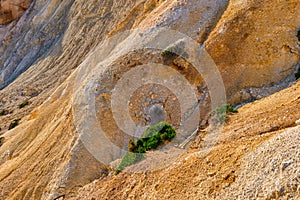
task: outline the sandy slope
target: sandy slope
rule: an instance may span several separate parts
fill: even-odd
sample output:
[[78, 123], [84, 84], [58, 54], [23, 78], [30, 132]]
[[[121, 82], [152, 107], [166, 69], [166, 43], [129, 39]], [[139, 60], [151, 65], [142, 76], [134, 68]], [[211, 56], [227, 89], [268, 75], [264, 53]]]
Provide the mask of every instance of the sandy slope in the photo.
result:
[[[173, 165], [159, 171], [139, 174], [122, 173], [117, 176], [108, 176], [82, 188], [77, 194], [77, 188], [107, 174], [106, 168], [91, 155], [80, 141], [76, 133], [72, 100], [74, 90], [82, 86], [75, 75], [91, 59], [97, 65], [101, 56], [91, 56], [94, 49], [107, 37], [131, 28], [155, 26], [167, 26], [188, 35], [202, 43], [206, 40], [207, 49], [216, 60], [224, 79], [229, 98], [235, 98], [235, 102], [258, 98], [285, 87], [274, 84], [282, 80], [292, 81], [295, 67], [299, 60], [299, 42], [296, 35], [299, 25], [299, 0], [279, 1], [244, 1], [245, 5], [232, 0], [227, 8], [227, 0], [200, 2], [195, 0], [137, 1], [99, 1], [45, 0], [35, 2], [34, 7], [18, 20], [0, 28], [1, 50], [1, 86], [11, 83], [0, 92], [0, 108], [14, 112], [0, 117], [1, 129], [1, 137], [5, 138], [4, 143], [0, 148], [0, 199], [53, 199], [66, 196], [79, 199], [95, 196], [95, 199], [143, 199], [210, 199], [218, 196], [232, 198], [235, 188], [247, 186], [231, 184], [237, 180], [237, 184], [248, 178], [244, 175], [252, 170], [260, 174], [260, 169], [252, 169], [253, 159], [262, 160], [265, 155], [263, 148], [257, 148], [259, 158], [250, 155], [256, 147], [282, 133], [286, 128], [294, 126], [295, 120], [300, 118], [299, 107], [299, 82], [291, 87], [267, 98], [244, 106], [239, 113], [230, 117], [225, 127], [217, 146], [206, 157], [198, 157], [202, 145], [200, 137], [195, 141], [190, 150], [182, 155]], [[110, 74], [114, 68], [128, 69], [144, 62], [156, 60], [152, 57], [134, 52], [118, 59], [106, 72]], [[282, 191], [278, 184], [274, 190], [265, 192], [262, 186], [260, 195], [272, 198], [278, 196], [278, 187], [282, 195], [292, 195], [296, 198], [299, 193], [298, 186]], [[15, 118], [21, 118], [20, 125], [11, 131], [7, 131], [9, 123]], [[298, 132], [296, 128], [282, 135], [286, 144], [290, 141], [286, 137]], [[28, 98], [32, 103], [23, 109], [19, 109], [18, 105]], [[176, 60], [171, 64], [185, 69], [186, 63]], [[257, 50], [255, 40], [257, 35], [264, 37]], [[284, 173], [288, 180], [293, 180], [294, 170], [289, 174]], [[243, 32], [248, 34], [249, 41], [237, 29], [244, 27]], [[272, 139], [270, 143], [279, 146], [276, 139]], [[196, 77], [193, 73], [185, 73], [187, 77]], [[263, 88], [264, 93], [256, 92], [256, 88]], [[242, 25], [249, 22], [249, 30]], [[263, 59], [252, 58], [252, 53]], [[275, 86], [274, 91], [264, 86]], [[249, 180], [248, 188], [255, 187]], [[224, 10], [227, 11], [217, 24]], [[281, 11], [272, 11], [279, 6]], [[280, 14], [279, 25], [276, 17]], [[289, 6], [281, 6], [284, 1]], [[291, 164], [292, 169], [299, 165]], [[253, 8], [256, 2], [259, 8]], [[291, 155], [298, 152], [291, 150]], [[243, 51], [237, 51], [243, 46]], [[220, 44], [224, 44], [220, 51]], [[266, 48], [269, 53], [264, 54]], [[161, 56], [158, 60], [162, 62]]]
[[[218, 143], [210, 153], [204, 157], [199, 156], [201, 149], [201, 140], [197, 140], [192, 146], [193, 148], [173, 162], [171, 166], [154, 172], [146, 170], [140, 173], [122, 173], [116, 176], [112, 175], [94, 182], [78, 190], [76, 194], [66, 199], [191, 199], [299, 199], [300, 190], [299, 179], [299, 141], [300, 127], [295, 125], [295, 121], [300, 118], [300, 81], [286, 89], [271, 96], [246, 105], [239, 109], [239, 113], [229, 117], [229, 121], [225, 125], [221, 138]], [[143, 163], [145, 168], [147, 170], [147, 163]], [[156, 162], [163, 162], [157, 158]]]

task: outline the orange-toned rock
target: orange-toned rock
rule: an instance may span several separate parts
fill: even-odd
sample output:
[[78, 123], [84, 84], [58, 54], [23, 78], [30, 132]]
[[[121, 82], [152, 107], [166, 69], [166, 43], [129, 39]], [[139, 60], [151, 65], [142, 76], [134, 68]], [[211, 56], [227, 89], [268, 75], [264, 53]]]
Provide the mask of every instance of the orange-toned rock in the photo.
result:
[[[270, 0], [260, 1], [240, 1], [232, 0], [222, 18], [206, 42], [206, 48], [216, 63], [222, 75], [229, 99], [232, 103], [236, 103], [247, 100], [251, 95], [255, 99], [257, 95], [253, 96], [250, 88], [260, 88], [263, 86], [270, 86], [290, 78], [294, 78], [294, 72], [300, 56], [299, 41], [297, 37], [297, 32], [300, 27], [300, 2], [297, 0], [291, 0], [287, 1], [283, 0], [277, 1]], [[246, 88], [250, 89], [248, 94], [244, 95], [238, 91]]]
[[[117, 0], [63, 0], [44, 0], [35, 2], [32, 9], [15, 23], [0, 27], [0, 89], [0, 110], [7, 110], [9, 114], [0, 117], [0, 135], [5, 139], [0, 149], [0, 199], [61, 199], [70, 195], [76, 195], [78, 188], [102, 176], [106, 176], [111, 169], [105, 166], [91, 154], [86, 147], [92, 146], [92, 142], [83, 144], [78, 130], [79, 125], [89, 126], [75, 116], [85, 118], [93, 114], [86, 109], [94, 105], [82, 104], [84, 109], [76, 109], [74, 92], [91, 82], [85, 76], [87, 62], [91, 63], [91, 71], [96, 76], [101, 74], [94, 68], [106, 57], [101, 54], [92, 54], [107, 36], [111, 36], [129, 29], [166, 26], [188, 35], [202, 44], [207, 38], [206, 47], [220, 69], [231, 102], [239, 102], [253, 97], [253, 91], [258, 95], [262, 95], [258, 89], [274, 84], [293, 74], [294, 65], [299, 62], [299, 11], [299, 0], [232, 0], [227, 9], [227, 0], [145, 0], [139, 1]], [[209, 134], [202, 130], [192, 149], [174, 162], [169, 161], [176, 152], [166, 153], [162, 151], [158, 154], [151, 152], [149, 160], [130, 169], [147, 169], [142, 173], [111, 175], [92, 183], [78, 192], [78, 199], [141, 199], [211, 199], [224, 192], [223, 199], [239, 198], [231, 193], [239, 187], [232, 187], [235, 181], [249, 183], [247, 177], [239, 180], [238, 170], [243, 170], [242, 166], [253, 166], [251, 160], [242, 159], [261, 143], [280, 133], [282, 129], [295, 125], [295, 121], [300, 118], [300, 81], [292, 87], [268, 98], [239, 108], [239, 113], [229, 116], [218, 143], [206, 157], [199, 157], [197, 149], [206, 145], [202, 138]], [[146, 51], [134, 51], [120, 58], [120, 54], [127, 45], [137, 44], [133, 38], [129, 43], [125, 42], [119, 43], [121, 51], [115, 51], [109, 58], [112, 63], [103, 73], [102, 90], [96, 99], [101, 103], [95, 105], [98, 119], [103, 118], [98, 124], [104, 129], [117, 145], [122, 144], [124, 138], [114, 126], [113, 116], [109, 109], [111, 93], [116, 83], [127, 70], [143, 64], [164, 62], [160, 53], [148, 55]], [[2, 25], [21, 16], [24, 1], [0, 1]], [[206, 88], [199, 87], [202, 80], [183, 59], [178, 58], [171, 65], [191, 82], [199, 93]], [[160, 93], [150, 93], [133, 96], [130, 114], [134, 120], [144, 116], [140, 105], [150, 105], [148, 102], [142, 104], [140, 96], [149, 98], [154, 103], [152, 96]], [[165, 107], [177, 113], [178, 108], [176, 99], [167, 93]], [[291, 164], [285, 171], [294, 173], [282, 173], [282, 179], [289, 180], [296, 174], [298, 165]], [[169, 168], [155, 171], [148, 170], [167, 162], [172, 163]], [[7, 129], [12, 120], [22, 118], [18, 126], [8, 132]], [[19, 109], [17, 105], [30, 98], [31, 104], [24, 109]], [[96, 147], [96, 152], [105, 158], [113, 155], [105, 151], [101, 151]], [[261, 153], [256, 166], [263, 166], [261, 161], [267, 155]], [[251, 168], [245, 168], [246, 175], [256, 177]], [[299, 197], [297, 191], [286, 190], [291, 197]], [[270, 151], [267, 156], [276, 158], [277, 154]], [[208, 93], [203, 93], [202, 100], [208, 97]], [[173, 119], [177, 119], [177, 115], [167, 115]], [[276, 192], [277, 187], [272, 187], [271, 192]], [[286, 186], [279, 182], [278, 188]], [[243, 91], [252, 87], [256, 90]], [[261, 198], [272, 198], [266, 195]], [[88, 81], [82, 83], [82, 78]], [[281, 161], [287, 163], [290, 159]], [[85, 97], [83, 93], [78, 97]]]
[[29, 6], [30, 6], [31, 0], [1, 0], [0, 3], [0, 25], [6, 24], [12, 22], [12, 21], [17, 19], [22, 16], [22, 15]]

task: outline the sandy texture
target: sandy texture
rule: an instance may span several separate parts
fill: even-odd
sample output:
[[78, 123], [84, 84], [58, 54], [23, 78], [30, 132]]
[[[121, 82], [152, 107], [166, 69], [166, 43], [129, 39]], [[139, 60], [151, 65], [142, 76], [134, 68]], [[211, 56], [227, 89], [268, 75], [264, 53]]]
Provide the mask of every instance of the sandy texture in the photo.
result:
[[263, 99], [246, 105], [240, 108], [238, 114], [230, 116], [224, 128], [219, 142], [207, 156], [201, 156], [201, 136], [191, 145], [191, 149], [182, 155], [170, 166], [157, 171], [148, 171], [132, 173], [130, 169], [141, 168], [144, 164], [144, 170], [151, 164], [146, 161], [129, 168], [129, 173], [125, 172], [116, 176], [112, 174], [105, 178], [100, 179], [78, 190], [77, 195], [71, 195], [66, 199], [175, 199], [273, 199], [299, 199], [299, 126], [295, 127], [295, 122], [300, 116], [300, 81], [287, 89]]
[[[279, 152], [289, 152], [289, 146], [297, 145], [298, 137], [290, 135], [299, 132], [298, 128], [290, 129], [300, 117], [300, 81], [290, 87], [264, 99], [246, 105], [240, 108], [238, 114], [230, 116], [216, 145], [211, 152], [204, 157], [199, 156], [203, 145], [203, 135], [198, 136], [189, 150], [177, 157], [177, 151], [161, 157], [171, 160], [172, 165], [159, 170], [151, 171], [163, 152], [150, 154], [148, 159], [131, 169], [150, 169], [139, 173], [121, 173], [115, 177], [109, 169], [92, 156], [78, 138], [74, 116], [73, 91], [83, 87], [80, 78], [85, 79], [86, 74], [76, 77], [79, 70], [84, 70], [88, 63], [95, 66], [101, 61], [107, 59], [92, 53], [105, 38], [133, 28], [158, 27], [167, 26], [186, 34], [205, 46], [218, 66], [224, 80], [229, 100], [233, 103], [257, 99], [279, 90], [292, 83], [296, 66], [299, 62], [299, 40], [296, 34], [300, 26], [299, 13], [299, 0], [276, 1], [248, 0], [199, 1], [191, 0], [143, 0], [139, 1], [115, 0], [91, 1], [55, 0], [37, 1], [24, 13], [20, 19], [0, 28], [0, 88], [0, 110], [4, 109], [8, 114], [0, 116], [1, 136], [5, 138], [0, 150], [0, 199], [56, 199], [61, 198], [86, 199], [163, 199], [218, 199], [219, 196], [231, 198], [239, 197], [276, 198], [299, 197], [299, 186], [293, 183], [298, 181], [297, 159], [288, 159]], [[102, 79], [106, 91], [98, 93], [101, 101], [110, 100], [110, 94], [115, 82], [125, 70], [149, 62], [164, 64], [180, 71], [199, 93], [206, 91], [201, 78], [186, 61], [175, 56], [166, 60], [157, 52], [149, 56], [144, 52], [134, 51], [120, 57], [118, 52], [127, 48], [121, 45], [110, 58], [114, 61], [103, 70]], [[97, 114], [106, 114], [99, 124], [108, 128], [115, 126], [109, 111]], [[20, 125], [8, 132], [8, 127], [11, 121], [20, 118]], [[276, 138], [280, 138], [287, 145], [276, 153], [273, 147], [281, 148]], [[240, 187], [245, 190], [250, 189], [248, 193], [235, 193], [234, 190]], [[27, 107], [20, 109], [19, 105], [26, 100], [31, 101]], [[263, 158], [267, 156], [270, 161], [274, 160], [274, 173], [271, 165]], [[134, 105], [131, 114], [137, 116], [138, 105]], [[114, 142], [124, 144], [124, 137], [118, 137]], [[290, 151], [290, 155], [298, 154], [298, 148]], [[138, 104], [139, 95], [131, 99]], [[110, 131], [107, 135], [114, 137], [116, 132]], [[252, 177], [248, 179], [248, 171], [254, 172]], [[288, 165], [285, 170], [279, 170], [282, 165]], [[279, 182], [270, 181], [274, 176]], [[255, 180], [260, 181], [261, 185], [254, 184]], [[209, 106], [206, 98], [203, 105]], [[261, 176], [265, 180], [257, 180]], [[130, 44], [136, 44], [133, 39]], [[175, 108], [169, 107], [175, 113]], [[85, 110], [79, 110], [78, 115]], [[248, 182], [242, 184], [246, 178]], [[287, 184], [288, 179], [292, 185]]]

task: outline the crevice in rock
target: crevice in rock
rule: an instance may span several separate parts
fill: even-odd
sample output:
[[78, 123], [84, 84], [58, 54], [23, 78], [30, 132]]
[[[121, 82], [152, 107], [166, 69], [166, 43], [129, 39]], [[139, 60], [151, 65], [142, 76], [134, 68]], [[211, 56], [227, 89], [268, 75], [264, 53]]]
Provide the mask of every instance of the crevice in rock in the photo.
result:
[[261, 135], [274, 132], [282, 130], [289, 128], [295, 127], [297, 126], [296, 123], [292, 123], [284, 126], [272, 126], [267, 130], [259, 133], [259, 135]]
[[210, 24], [209, 25], [205, 27], [205, 31], [202, 32], [197, 39], [197, 42], [201, 44], [201, 45], [205, 43], [205, 42], [208, 38], [209, 36], [213, 31], [214, 30], [221, 19], [223, 15], [227, 9], [229, 5], [229, 0], [224, 3], [226, 3], [226, 7], [225, 5], [224, 9], [220, 9], [218, 13], [215, 17], [215, 20], [212, 20]]
[[296, 67], [295, 72], [294, 76], [295, 74], [295, 78], [297, 81], [300, 77], [300, 61]]
[[[290, 74], [290, 75], [281, 81], [272, 85], [268, 86], [258, 87], [245, 88], [236, 93], [229, 101], [230, 102], [233, 104], [233, 106], [238, 108], [248, 103], [250, 103], [260, 99], [264, 98], [273, 94], [289, 87], [295, 82], [294, 74]], [[231, 102], [232, 101], [236, 101], [234, 100], [237, 96], [238, 94], [240, 97], [239, 101], [240, 103], [235, 102]]]

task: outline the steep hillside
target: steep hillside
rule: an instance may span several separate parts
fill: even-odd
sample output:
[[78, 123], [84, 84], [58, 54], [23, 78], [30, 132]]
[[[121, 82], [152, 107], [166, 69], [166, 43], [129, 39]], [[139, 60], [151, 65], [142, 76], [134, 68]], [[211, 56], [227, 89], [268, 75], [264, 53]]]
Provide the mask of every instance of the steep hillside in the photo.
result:
[[[295, 199], [299, 198], [299, 130], [295, 123], [300, 117], [299, 81], [292, 86], [299, 63], [300, 48], [299, 39], [300, 15], [300, 1], [238, 0], [159, 0], [121, 1], [111, 0], [95, 1], [70, 0], [14, 1], [0, 1], [0, 75], [0, 135], [1, 139], [0, 152], [0, 199], [56, 199], [63, 198], [88, 199], [207, 199], [263, 198], [267, 199], [286, 198]], [[158, 105], [162, 106], [169, 122], [178, 130], [177, 144], [194, 132], [195, 125], [203, 129], [192, 135], [197, 138], [184, 149], [178, 148], [171, 143], [168, 148], [147, 154], [147, 159], [115, 176], [108, 164], [121, 157], [131, 137], [138, 137], [146, 125], [151, 124], [151, 108]], [[230, 116], [218, 138], [211, 142], [216, 145], [206, 153], [201, 151], [210, 145], [205, 138], [210, 138], [209, 119], [210, 111], [226, 101], [226, 96], [229, 102], [236, 104], [259, 100], [241, 107], [238, 114]], [[190, 123], [188, 135], [181, 132], [179, 127], [183, 120], [195, 114], [200, 117]], [[17, 119], [20, 124], [11, 130], [10, 123]], [[125, 129], [132, 130], [132, 124], [138, 129], [128, 134]], [[191, 112], [183, 112], [184, 108], [192, 108]], [[260, 99], [276, 92], [273, 96]], [[281, 142], [286, 145], [281, 148]]]
[[[80, 65], [83, 61], [103, 39], [107, 35], [136, 26], [134, 22], [139, 23], [146, 16], [151, 14], [157, 17], [166, 13], [170, 13], [174, 6], [180, 7], [183, 5], [177, 3], [171, 4], [165, 3], [160, 15], [151, 12], [157, 12], [156, 8], [162, 2], [148, 1], [131, 2], [123, 1], [88, 1], [40, 1], [34, 2], [32, 10], [17, 21], [2, 27], [5, 31], [2, 41], [2, 64], [1, 73], [4, 86], [8, 83], [13, 82], [1, 91], [1, 109], [8, 111], [7, 115], [1, 116], [1, 132], [4, 138], [4, 143], [1, 147], [1, 198], [17, 198], [26, 197], [50, 199], [63, 195], [71, 189], [89, 182], [100, 176], [103, 169], [103, 164], [99, 163], [85, 148], [78, 139], [72, 117], [72, 95], [74, 86], [76, 87], [75, 76], [69, 77], [73, 70]], [[10, 122], [17, 118], [22, 118], [19, 126], [12, 130], [7, 132]], [[30, 100], [30, 105], [22, 109], [18, 106], [26, 100]], [[222, 10], [217, 4], [213, 3], [216, 7], [214, 13], [219, 15], [217, 11]], [[172, 22], [172, 14], [165, 16]], [[162, 19], [158, 18], [162, 24]]]
[[[165, 168], [154, 171], [145, 170], [135, 173], [122, 173], [116, 176], [112, 174], [107, 177], [98, 180], [82, 188], [67, 199], [167, 199], [296, 199], [300, 199], [299, 186], [299, 155], [300, 151], [299, 146], [300, 126], [295, 123], [300, 117], [300, 83], [299, 81], [291, 87], [268, 97], [241, 107], [238, 113], [230, 116], [222, 132], [221, 137], [211, 152], [203, 156], [203, 140], [200, 135], [191, 146], [191, 149], [173, 161], [171, 165]], [[160, 158], [151, 161], [158, 165], [162, 162]], [[152, 163], [141, 163], [144, 169]]]

